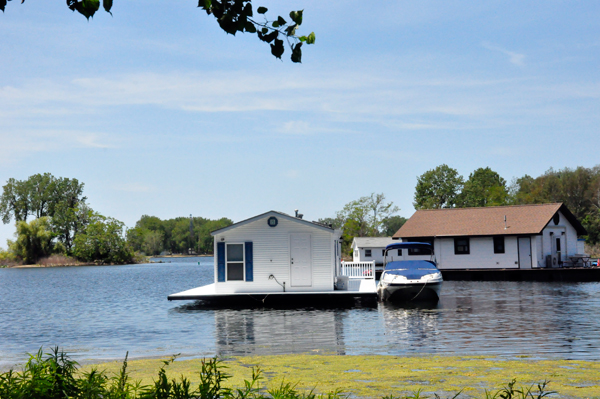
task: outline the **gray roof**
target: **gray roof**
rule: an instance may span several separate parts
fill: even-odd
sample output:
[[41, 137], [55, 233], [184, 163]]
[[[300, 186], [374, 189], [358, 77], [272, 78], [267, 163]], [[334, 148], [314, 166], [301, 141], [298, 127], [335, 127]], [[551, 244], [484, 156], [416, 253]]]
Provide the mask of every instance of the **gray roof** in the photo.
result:
[[355, 237], [353, 241], [352, 247], [369, 248], [385, 248], [389, 244], [399, 242], [396, 240], [394, 240], [390, 237]]
[[235, 223], [231, 225], [211, 232], [212, 236], [235, 228], [271, 215], [275, 216], [284, 217], [285, 219], [307, 225], [331, 232], [335, 230], [331, 227], [317, 222], [311, 221], [306, 220], [289, 215], [281, 212], [275, 211], [270, 211], [242, 221]]

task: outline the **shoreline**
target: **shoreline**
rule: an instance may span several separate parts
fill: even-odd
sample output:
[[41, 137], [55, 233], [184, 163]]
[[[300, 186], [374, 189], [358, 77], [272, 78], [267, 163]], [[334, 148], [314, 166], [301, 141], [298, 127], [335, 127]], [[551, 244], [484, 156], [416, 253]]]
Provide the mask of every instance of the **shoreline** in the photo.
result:
[[[600, 389], [600, 361], [553, 360], [519, 356], [512, 358], [481, 356], [440, 356], [436, 355], [406, 356], [380, 355], [341, 355], [318, 352], [306, 354], [251, 356], [234, 356], [222, 358], [226, 373], [233, 376], [228, 382], [228, 386], [238, 387], [243, 386], [243, 380], [250, 378], [253, 366], [259, 366], [263, 372], [261, 385], [268, 387], [279, 386], [282, 381], [297, 384], [298, 389], [308, 391], [314, 388], [316, 393], [328, 392], [338, 388], [353, 397], [368, 398], [393, 394], [395, 396], [410, 394], [422, 388], [424, 394], [443, 393], [454, 394], [460, 391], [470, 396], [483, 394], [485, 389], [489, 390], [502, 388], [516, 377], [518, 386], [527, 387], [550, 379], [549, 390], [558, 392], [559, 397], [588, 398], [596, 397]], [[128, 360], [128, 369], [133, 380], [141, 380], [143, 384], [152, 383], [165, 358]], [[190, 379], [193, 386], [199, 382], [197, 377], [202, 358], [177, 360], [166, 369], [170, 378], [178, 378], [182, 375]], [[98, 363], [85, 362], [81, 369], [88, 371], [95, 367], [110, 374], [117, 373], [122, 365], [122, 360]]]

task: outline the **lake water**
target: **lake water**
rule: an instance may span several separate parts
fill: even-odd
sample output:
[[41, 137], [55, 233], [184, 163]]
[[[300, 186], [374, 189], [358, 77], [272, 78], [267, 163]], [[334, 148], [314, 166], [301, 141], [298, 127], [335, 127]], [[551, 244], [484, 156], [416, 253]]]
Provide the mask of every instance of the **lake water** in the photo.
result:
[[313, 353], [412, 355], [417, 354], [497, 355], [510, 357], [525, 355], [541, 358], [600, 360], [600, 283], [480, 282], [444, 282], [440, 303], [433, 308], [420, 308], [383, 304], [368, 306], [279, 309], [262, 308], [208, 309], [187, 301], [167, 302], [167, 295], [213, 282], [213, 258], [170, 259], [171, 263], [121, 266], [19, 269], [0, 269], [0, 367], [4, 369], [10, 365], [23, 362], [27, 352], [35, 352], [41, 347], [60, 346], [79, 361], [119, 359], [128, 351], [131, 358], [162, 356], [181, 353], [183, 358], [222, 355]]

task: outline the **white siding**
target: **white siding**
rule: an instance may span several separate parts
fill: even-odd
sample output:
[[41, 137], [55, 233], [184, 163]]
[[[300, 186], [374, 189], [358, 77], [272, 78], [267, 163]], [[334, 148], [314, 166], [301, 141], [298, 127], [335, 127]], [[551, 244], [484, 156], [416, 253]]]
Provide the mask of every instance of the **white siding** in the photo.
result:
[[[505, 236], [505, 254], [495, 254], [493, 246], [493, 237], [470, 237], [470, 254], [456, 255], [454, 252], [454, 238], [439, 238], [435, 239], [434, 248], [439, 269], [461, 269], [518, 268], [518, 256], [517, 237], [513, 236]], [[535, 240], [535, 235], [531, 240]]]
[[[383, 264], [383, 254], [384, 247], [366, 247], [364, 248], [358, 248], [354, 250], [353, 255], [353, 262], [369, 262], [374, 261], [378, 264]], [[372, 256], [368, 257], [364, 254], [366, 250], [371, 250], [371, 255]], [[358, 250], [358, 256], [355, 254]]]
[[[284, 289], [274, 280], [269, 280], [269, 275], [273, 274], [278, 281], [286, 286], [286, 291], [332, 291], [334, 286], [334, 272], [335, 268], [334, 249], [334, 239], [337, 239], [333, 231], [328, 231], [299, 222], [292, 221], [276, 215], [279, 224], [275, 227], [268, 226], [267, 220], [272, 214], [267, 214], [265, 217], [246, 224], [241, 225], [214, 236], [215, 242], [253, 242], [253, 282], [240, 281], [224, 282], [217, 282], [215, 277], [216, 288], [216, 293], [265, 292], [278, 292]], [[311, 235], [312, 273], [312, 287], [292, 287], [290, 280], [290, 237], [291, 233], [307, 233]], [[215, 275], [217, 277], [217, 256], [215, 256]]]
[[553, 240], [556, 240], [557, 237], [562, 237], [562, 246], [561, 257], [563, 261], [567, 260], [577, 252], [577, 233], [575, 229], [559, 211], [559, 222], [556, 226], [552, 220], [551, 220], [542, 233], [542, 237], [540, 241], [540, 246], [535, 253], [541, 257], [537, 260], [540, 267], [545, 267], [546, 263], [546, 258], [548, 255], [552, 255], [554, 246]]

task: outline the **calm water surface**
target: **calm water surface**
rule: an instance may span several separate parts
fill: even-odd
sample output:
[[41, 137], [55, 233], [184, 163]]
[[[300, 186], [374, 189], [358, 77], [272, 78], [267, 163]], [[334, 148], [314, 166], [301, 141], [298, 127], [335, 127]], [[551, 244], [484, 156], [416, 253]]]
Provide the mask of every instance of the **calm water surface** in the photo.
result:
[[600, 283], [444, 282], [440, 303], [432, 308], [414, 308], [384, 304], [338, 308], [271, 309], [267, 308], [207, 309], [186, 301], [167, 302], [166, 295], [213, 282], [212, 258], [172, 259], [171, 263], [109, 267], [44, 268], [32, 269], [0, 269], [0, 368], [24, 361], [27, 352], [35, 352], [41, 346], [60, 346], [80, 361], [122, 358], [127, 350], [132, 358], [170, 355], [180, 353], [185, 357], [224, 355], [304, 353], [372, 354], [408, 355], [413, 354], [454, 354], [463, 355], [484, 354], [504, 356], [530, 355], [539, 358], [600, 360]]

